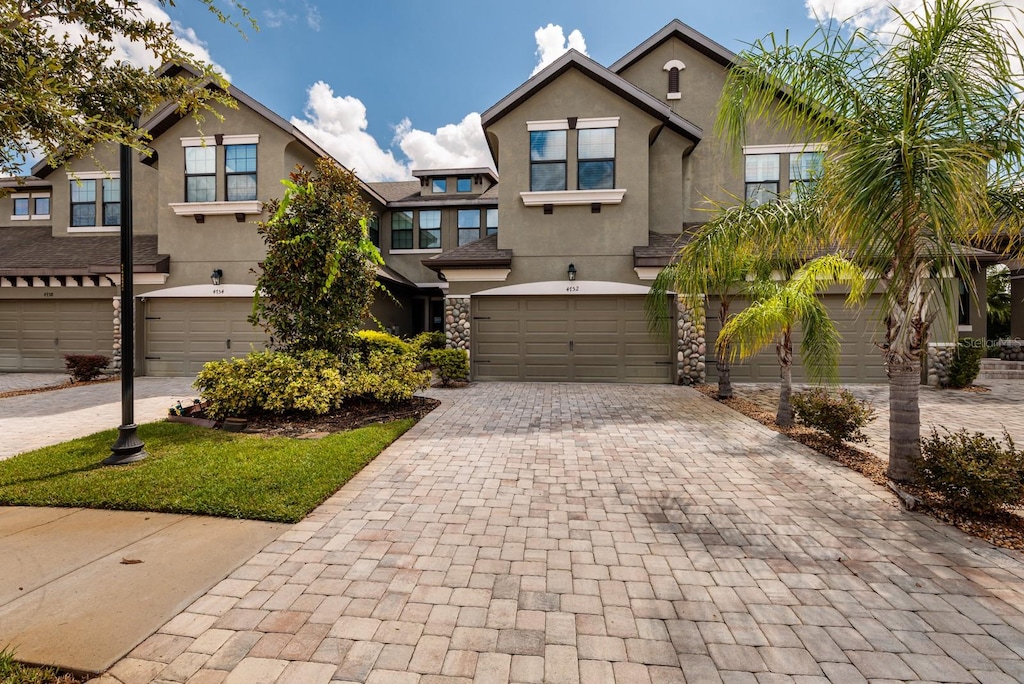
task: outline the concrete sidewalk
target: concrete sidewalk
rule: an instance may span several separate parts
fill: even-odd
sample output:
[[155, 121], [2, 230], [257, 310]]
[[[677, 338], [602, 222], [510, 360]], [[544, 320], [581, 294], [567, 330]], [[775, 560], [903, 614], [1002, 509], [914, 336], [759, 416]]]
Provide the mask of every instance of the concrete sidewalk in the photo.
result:
[[[0, 554], [0, 649], [13, 648], [18, 660], [92, 673], [103, 672], [168, 621], [288, 529], [290, 525], [195, 516], [75, 509], [0, 507], [0, 546], [9, 552]], [[206, 629], [204, 624], [177, 625], [184, 632]]]

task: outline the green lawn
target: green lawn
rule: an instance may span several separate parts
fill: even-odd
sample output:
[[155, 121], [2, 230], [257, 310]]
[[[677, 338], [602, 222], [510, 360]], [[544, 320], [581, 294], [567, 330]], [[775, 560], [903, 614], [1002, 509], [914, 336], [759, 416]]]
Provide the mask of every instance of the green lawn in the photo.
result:
[[367, 427], [314, 440], [234, 434], [181, 424], [162, 422], [140, 425], [138, 432], [150, 457], [132, 465], [108, 467], [100, 466], [118, 435], [114, 429], [0, 461], [0, 505], [61, 506], [199, 514], [282, 522], [297, 522], [344, 484], [365, 465], [416, 422], [408, 419], [382, 425]]

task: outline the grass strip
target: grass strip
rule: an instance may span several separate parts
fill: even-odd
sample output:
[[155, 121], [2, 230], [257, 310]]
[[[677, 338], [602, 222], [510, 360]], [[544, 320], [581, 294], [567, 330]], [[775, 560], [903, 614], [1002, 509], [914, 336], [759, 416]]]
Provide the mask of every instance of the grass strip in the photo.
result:
[[112, 467], [100, 466], [117, 437], [117, 430], [109, 430], [0, 461], [0, 505], [78, 507], [207, 515], [279, 522], [297, 522], [354, 476], [357, 472], [416, 422], [412, 418], [335, 434], [314, 440], [234, 434], [187, 425], [163, 422], [140, 425], [138, 432], [150, 457], [134, 464]]

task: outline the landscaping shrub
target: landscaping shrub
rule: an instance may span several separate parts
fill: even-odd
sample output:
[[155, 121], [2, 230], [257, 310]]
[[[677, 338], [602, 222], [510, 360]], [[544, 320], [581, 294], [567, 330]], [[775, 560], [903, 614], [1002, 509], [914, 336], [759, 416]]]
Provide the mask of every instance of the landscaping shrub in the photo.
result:
[[1018, 450], [1009, 434], [1004, 431], [1005, 446], [998, 440], [978, 432], [972, 434], [965, 429], [952, 433], [946, 429], [942, 436], [933, 429], [931, 436], [922, 440], [922, 478], [928, 487], [944, 496], [947, 502], [954, 507], [976, 513], [991, 512], [1007, 506], [1019, 505], [1024, 499], [1024, 452]]
[[103, 355], [65, 355], [64, 358], [67, 371], [74, 382], [79, 382], [92, 380], [98, 377], [102, 374], [103, 369], [109, 365], [111, 358]]
[[430, 372], [417, 370], [419, 359], [412, 345], [394, 336], [374, 331], [362, 331], [358, 333], [359, 343], [356, 351], [347, 358], [344, 380], [345, 387], [351, 394], [370, 397], [386, 403], [394, 403], [409, 399], [416, 391], [428, 387]]
[[446, 339], [444, 333], [439, 331], [422, 332], [412, 338], [409, 343], [417, 354], [421, 365], [425, 367], [431, 365], [430, 355], [431, 351], [444, 349], [446, 345]]
[[952, 388], [962, 388], [970, 386], [977, 377], [980, 370], [980, 361], [984, 352], [984, 341], [971, 338], [961, 338], [958, 343], [956, 349], [950, 362], [948, 378], [944, 386]]
[[356, 333], [357, 342], [356, 347], [360, 353], [364, 354], [374, 350], [402, 354], [412, 353], [414, 350], [412, 345], [398, 337], [385, 332], [373, 330], [361, 330]]
[[204, 401], [210, 402], [206, 412], [211, 418], [220, 419], [230, 415], [242, 416], [261, 411], [275, 413], [301, 412], [322, 415], [334, 409], [349, 395], [343, 382], [338, 358], [327, 351], [310, 351], [295, 355], [268, 350], [249, 354], [243, 358], [211, 362], [204, 365], [194, 384]]
[[468, 353], [463, 349], [437, 349], [430, 352], [430, 362], [437, 368], [443, 384], [447, 386], [454, 380], [459, 381], [468, 379], [469, 373], [469, 362]]
[[868, 439], [861, 429], [875, 418], [876, 414], [870, 402], [858, 399], [847, 390], [842, 390], [837, 394], [833, 395], [823, 388], [813, 388], [809, 390], [794, 393], [791, 398], [797, 420], [802, 425], [824, 432], [837, 443], [848, 442], [864, 442]]

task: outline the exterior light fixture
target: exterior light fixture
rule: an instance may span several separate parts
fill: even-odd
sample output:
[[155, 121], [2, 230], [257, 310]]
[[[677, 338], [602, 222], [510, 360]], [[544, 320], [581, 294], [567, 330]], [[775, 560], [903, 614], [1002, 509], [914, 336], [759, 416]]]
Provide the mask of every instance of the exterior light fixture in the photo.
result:
[[221, 279], [223, 275], [222, 269], [214, 269], [210, 276], [212, 284], [215, 286], [219, 286], [221, 283]]
[[575, 281], [576, 279], [577, 270], [573, 263], [570, 263], [567, 270], [568, 280], [571, 281]]

